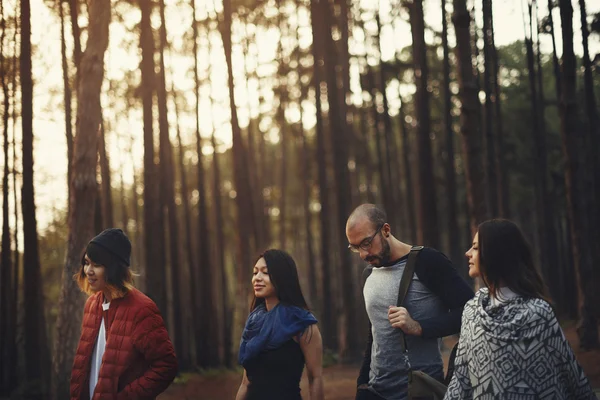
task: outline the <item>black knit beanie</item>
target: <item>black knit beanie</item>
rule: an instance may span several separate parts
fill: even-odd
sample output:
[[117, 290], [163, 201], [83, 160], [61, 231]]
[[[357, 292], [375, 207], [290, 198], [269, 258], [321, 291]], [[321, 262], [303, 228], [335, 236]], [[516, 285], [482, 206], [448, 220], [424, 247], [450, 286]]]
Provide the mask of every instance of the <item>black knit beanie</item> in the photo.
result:
[[88, 245], [88, 250], [95, 247], [95, 250], [101, 250], [100, 252], [96, 251], [88, 251], [88, 255], [95, 262], [106, 266], [102, 259], [94, 260], [90, 253], [98, 254], [97, 258], [105, 258], [99, 253], [106, 252], [116, 259], [130, 267], [131, 246], [131, 242], [121, 229], [115, 228], [110, 228], [105, 230], [91, 240]]

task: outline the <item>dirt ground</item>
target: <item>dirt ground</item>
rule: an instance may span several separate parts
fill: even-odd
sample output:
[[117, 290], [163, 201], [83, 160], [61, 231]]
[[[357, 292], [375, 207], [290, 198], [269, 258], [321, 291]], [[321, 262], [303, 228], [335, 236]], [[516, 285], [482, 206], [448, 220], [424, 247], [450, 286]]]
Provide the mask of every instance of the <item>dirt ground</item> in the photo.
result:
[[[207, 375], [193, 374], [185, 375], [185, 383], [175, 383], [164, 393], [158, 397], [158, 400], [234, 400], [241, 380], [241, 372], [232, 372]], [[325, 400], [353, 400], [355, 395], [356, 381], [359, 365], [336, 365], [324, 369], [324, 378]], [[600, 398], [600, 350], [585, 352], [578, 351], [577, 347], [573, 346], [577, 358]], [[564, 331], [570, 343], [576, 343], [576, 331], [571, 327]], [[308, 398], [308, 385], [306, 376], [302, 377], [301, 388], [304, 398]], [[444, 342], [444, 348], [451, 349], [456, 339], [448, 338]], [[447, 364], [448, 350], [444, 354], [444, 360]]]

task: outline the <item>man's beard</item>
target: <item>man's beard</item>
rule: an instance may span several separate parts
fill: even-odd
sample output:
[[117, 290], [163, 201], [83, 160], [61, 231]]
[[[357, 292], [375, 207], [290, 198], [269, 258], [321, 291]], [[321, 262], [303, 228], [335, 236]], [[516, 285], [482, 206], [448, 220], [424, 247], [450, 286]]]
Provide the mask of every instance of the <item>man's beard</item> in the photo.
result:
[[372, 262], [378, 260], [378, 266], [384, 265], [390, 262], [391, 254], [391, 249], [389, 243], [381, 237], [382, 250], [376, 255], [369, 256], [365, 258], [365, 261]]

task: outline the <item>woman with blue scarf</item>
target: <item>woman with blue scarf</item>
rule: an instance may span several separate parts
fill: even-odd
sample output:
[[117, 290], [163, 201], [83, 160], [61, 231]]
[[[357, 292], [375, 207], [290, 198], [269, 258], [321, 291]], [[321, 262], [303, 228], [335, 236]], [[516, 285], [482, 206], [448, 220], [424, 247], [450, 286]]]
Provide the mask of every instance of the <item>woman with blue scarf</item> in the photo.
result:
[[241, 338], [238, 362], [244, 367], [243, 379], [235, 400], [302, 400], [300, 393], [300, 382], [304, 367], [306, 364], [311, 400], [323, 400], [322, 365], [322, 340], [315, 317], [309, 310], [301, 290], [296, 265], [291, 256], [284, 251], [271, 249], [261, 254], [253, 269], [254, 300]]

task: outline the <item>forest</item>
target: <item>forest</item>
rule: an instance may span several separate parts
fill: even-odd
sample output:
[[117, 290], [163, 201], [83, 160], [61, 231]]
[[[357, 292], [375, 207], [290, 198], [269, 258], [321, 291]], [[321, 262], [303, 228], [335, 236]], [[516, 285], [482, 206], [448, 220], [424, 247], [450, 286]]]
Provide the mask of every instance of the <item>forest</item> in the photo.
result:
[[348, 251], [344, 223], [355, 206], [368, 202], [384, 206], [394, 235], [404, 242], [434, 247], [444, 252], [468, 280], [465, 253], [480, 222], [496, 216], [515, 220], [528, 236], [560, 321], [578, 324], [576, 347], [585, 352], [600, 349], [600, 229], [600, 4], [589, 0], [356, 0], [0, 0], [0, 79], [2, 223], [0, 270], [0, 398], [68, 399], [70, 373], [80, 333], [85, 297], [73, 279], [88, 240], [107, 227], [122, 227], [133, 244], [132, 265], [136, 287], [154, 299], [164, 317], [183, 373], [236, 368], [239, 339], [251, 302], [251, 272], [257, 256], [268, 247], [286, 249], [297, 261], [303, 291], [320, 324], [328, 364], [353, 364], [362, 356], [368, 326], [361, 289], [362, 261]]

